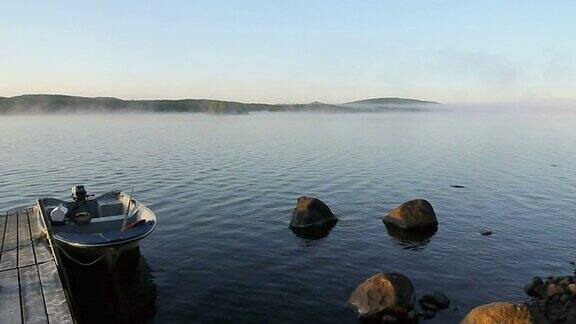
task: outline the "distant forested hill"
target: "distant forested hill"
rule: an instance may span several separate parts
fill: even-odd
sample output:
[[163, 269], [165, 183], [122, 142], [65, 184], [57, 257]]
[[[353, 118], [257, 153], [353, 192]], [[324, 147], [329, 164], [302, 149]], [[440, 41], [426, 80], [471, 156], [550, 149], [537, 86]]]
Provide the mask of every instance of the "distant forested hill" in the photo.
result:
[[354, 109], [357, 111], [366, 112], [379, 112], [402, 111], [417, 111], [428, 110], [439, 103], [431, 101], [426, 101], [413, 99], [390, 97], [392, 98], [378, 98], [361, 100], [345, 103], [342, 106]]
[[391, 98], [379, 98], [360, 100], [346, 103], [343, 105], [402, 105], [420, 105], [439, 104], [438, 102], [418, 100], [414, 99], [399, 98], [393, 97]]
[[[103, 112], [194, 112], [216, 114], [245, 114], [251, 112], [347, 112], [370, 111], [380, 111], [381, 109], [373, 109], [372, 104], [359, 102], [335, 105], [316, 102], [307, 104], [275, 104], [245, 103], [226, 101], [198, 99], [162, 100], [125, 100], [108, 97], [95, 97], [95, 98], [61, 95], [53, 95], [34, 94], [6, 98], [0, 96], [0, 114], [19, 113]], [[416, 102], [423, 104], [432, 102], [427, 102], [409, 99], [388, 98], [372, 99], [366, 101], [377, 100], [398, 100]], [[389, 110], [405, 109], [401, 107], [391, 107], [401, 102], [387, 103]], [[365, 105], [364, 110], [361, 105]]]

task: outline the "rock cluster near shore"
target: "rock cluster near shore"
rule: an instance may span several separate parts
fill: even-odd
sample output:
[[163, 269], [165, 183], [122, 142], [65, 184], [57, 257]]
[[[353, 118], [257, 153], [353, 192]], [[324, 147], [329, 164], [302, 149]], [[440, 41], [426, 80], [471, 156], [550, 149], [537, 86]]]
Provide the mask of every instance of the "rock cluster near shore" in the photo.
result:
[[548, 323], [553, 324], [576, 323], [576, 281], [574, 276], [550, 276], [545, 279], [538, 277], [533, 278], [525, 284], [524, 291], [530, 296], [530, 300], [526, 303], [522, 304], [516, 304], [505, 302], [498, 302], [480, 306], [472, 310], [460, 324], [512, 323], [543, 324]]
[[[416, 323], [421, 319], [429, 319], [435, 316], [437, 312], [450, 307], [450, 301], [446, 295], [439, 291], [433, 291], [423, 295], [416, 304], [415, 289], [411, 282], [405, 275], [398, 273], [376, 273], [358, 286], [351, 294], [347, 304], [360, 320], [383, 323]], [[435, 212], [430, 202], [423, 199], [416, 199], [404, 203], [391, 210], [384, 219], [389, 235], [403, 239], [408, 237], [417, 241], [428, 239], [437, 231], [438, 223]], [[328, 206], [317, 198], [303, 196], [298, 199], [297, 205], [291, 214], [290, 227], [295, 234], [303, 238], [312, 239], [324, 237], [338, 220]]]
[[528, 305], [542, 315], [551, 323], [576, 323], [576, 282], [574, 276], [560, 276], [556, 277], [550, 276], [545, 279], [538, 277], [534, 277], [525, 285], [524, 290], [531, 298]]
[[366, 280], [355, 289], [351, 295], [347, 304], [355, 313], [359, 319], [374, 319], [383, 315], [398, 316], [406, 316], [414, 308], [415, 300], [414, 288], [410, 280], [404, 275], [397, 273], [377, 273]]
[[416, 297], [414, 287], [409, 278], [402, 274], [396, 273], [377, 273], [366, 280], [355, 289], [348, 300], [347, 306], [352, 309], [358, 318], [362, 320], [375, 321], [386, 323], [404, 323], [408, 322], [417, 323], [419, 318], [428, 319], [434, 317], [437, 311], [450, 307], [450, 301], [446, 295], [439, 291], [435, 291], [426, 294], [421, 297], [418, 302], [421, 308], [421, 312], [416, 309]]
[[540, 324], [549, 323], [538, 312], [524, 304], [515, 304], [507, 302], [495, 302], [485, 305], [479, 306], [470, 311], [460, 324]]
[[[447, 309], [451, 303], [448, 297], [440, 291], [432, 291], [421, 296], [417, 304], [414, 285], [405, 275], [398, 273], [379, 273], [363, 281], [350, 295], [347, 305], [361, 321], [373, 323], [418, 323], [420, 319], [429, 319], [434, 317], [438, 311]], [[532, 298], [529, 302], [520, 304], [508, 302], [495, 302], [477, 307], [471, 310], [460, 324], [515, 324], [576, 323], [576, 281], [574, 276], [549, 277], [544, 280], [536, 276], [525, 285], [524, 290]], [[438, 222], [432, 204], [424, 199], [416, 199], [404, 203], [391, 210], [383, 219], [389, 234], [402, 240], [416, 241], [422, 244], [437, 232]], [[291, 216], [290, 227], [298, 236], [315, 239], [326, 236], [329, 230], [338, 220], [327, 205], [318, 199], [304, 196], [299, 198]], [[479, 233], [485, 236], [493, 235], [492, 231], [484, 230]]]

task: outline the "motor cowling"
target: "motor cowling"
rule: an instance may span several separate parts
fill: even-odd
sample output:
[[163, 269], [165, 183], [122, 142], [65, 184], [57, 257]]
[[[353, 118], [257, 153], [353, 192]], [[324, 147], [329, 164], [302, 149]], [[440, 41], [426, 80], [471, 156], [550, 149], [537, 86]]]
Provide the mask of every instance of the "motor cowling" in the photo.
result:
[[71, 196], [74, 201], [83, 201], [85, 200], [87, 196], [87, 192], [84, 186], [82, 185], [78, 185], [71, 188]]

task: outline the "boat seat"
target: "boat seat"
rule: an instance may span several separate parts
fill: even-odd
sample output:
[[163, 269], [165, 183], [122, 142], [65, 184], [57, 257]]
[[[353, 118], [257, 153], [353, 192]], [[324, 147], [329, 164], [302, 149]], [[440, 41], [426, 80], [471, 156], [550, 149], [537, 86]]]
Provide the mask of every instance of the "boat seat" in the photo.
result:
[[115, 215], [123, 214], [124, 210], [124, 207], [122, 203], [117, 200], [99, 200], [97, 201], [98, 207], [98, 215], [105, 217]]
[[[102, 222], [118, 220], [123, 220], [125, 216], [126, 215], [122, 214], [120, 215], [116, 215], [106, 216], [102, 217], [92, 218], [91, 222], [93, 223], [96, 222]], [[140, 210], [137, 207], [135, 210], [134, 208], [128, 217], [129, 220], [131, 218], [138, 214]]]
[[92, 218], [91, 223], [95, 223], [102, 222], [118, 220], [122, 220], [124, 219], [124, 215], [114, 215], [112, 216], [108, 216], [102, 217]]

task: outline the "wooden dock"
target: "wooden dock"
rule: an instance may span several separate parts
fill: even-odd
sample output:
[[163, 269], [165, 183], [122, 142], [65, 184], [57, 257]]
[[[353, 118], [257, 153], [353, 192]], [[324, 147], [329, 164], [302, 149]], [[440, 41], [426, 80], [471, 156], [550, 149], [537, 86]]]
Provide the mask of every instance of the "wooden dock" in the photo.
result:
[[49, 237], [41, 219], [42, 218], [36, 206], [10, 211], [0, 214], [0, 323], [75, 323], [73, 318], [69, 300], [59, 273], [58, 259], [51, 247]]

